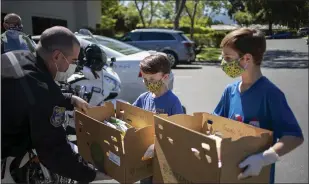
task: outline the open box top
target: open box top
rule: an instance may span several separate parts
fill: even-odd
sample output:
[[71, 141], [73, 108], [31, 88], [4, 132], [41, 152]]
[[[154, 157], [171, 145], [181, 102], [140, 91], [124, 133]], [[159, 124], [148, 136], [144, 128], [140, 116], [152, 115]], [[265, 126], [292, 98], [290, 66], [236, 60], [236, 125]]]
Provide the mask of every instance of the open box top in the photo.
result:
[[[87, 115], [77, 110], [75, 112], [75, 117], [77, 141], [79, 152], [84, 159], [93, 164], [101, 171], [103, 171], [121, 183], [133, 183], [145, 177], [152, 175], [152, 160], [142, 161], [143, 155], [149, 146], [154, 143], [153, 113], [144, 110], [122, 102], [116, 101], [116, 112], [114, 106], [111, 102], [107, 102], [103, 106], [90, 108]], [[128, 129], [123, 138], [120, 131], [103, 124], [103, 120], [107, 120], [111, 117], [121, 118], [133, 127]]]
[[[238, 166], [240, 162], [250, 155], [261, 152], [267, 149], [271, 146], [273, 140], [271, 131], [258, 128], [229, 119], [205, 113], [194, 113], [194, 115], [175, 115], [170, 117], [159, 115], [155, 115], [155, 146], [158, 161], [155, 161], [154, 178], [154, 183], [269, 183], [270, 171], [270, 166], [264, 167], [259, 176], [239, 181], [237, 178], [241, 170]], [[206, 136], [206, 131], [219, 132], [222, 137], [221, 148], [220, 152], [221, 156], [222, 167], [218, 168], [218, 154], [215, 140]], [[198, 155], [192, 151], [199, 151]]]

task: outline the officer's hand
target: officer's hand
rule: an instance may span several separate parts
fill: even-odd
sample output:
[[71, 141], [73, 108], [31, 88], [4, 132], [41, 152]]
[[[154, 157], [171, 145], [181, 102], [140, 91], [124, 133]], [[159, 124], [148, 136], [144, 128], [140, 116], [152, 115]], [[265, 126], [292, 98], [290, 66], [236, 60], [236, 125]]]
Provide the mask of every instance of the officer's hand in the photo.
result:
[[88, 112], [88, 108], [89, 110], [90, 106], [86, 101], [81, 98], [77, 96], [73, 95], [71, 99], [71, 102], [73, 105], [75, 107], [82, 110], [83, 112], [87, 114]]
[[97, 171], [96, 173], [96, 177], [95, 177], [94, 181], [103, 180], [111, 180], [112, 178], [101, 172]]

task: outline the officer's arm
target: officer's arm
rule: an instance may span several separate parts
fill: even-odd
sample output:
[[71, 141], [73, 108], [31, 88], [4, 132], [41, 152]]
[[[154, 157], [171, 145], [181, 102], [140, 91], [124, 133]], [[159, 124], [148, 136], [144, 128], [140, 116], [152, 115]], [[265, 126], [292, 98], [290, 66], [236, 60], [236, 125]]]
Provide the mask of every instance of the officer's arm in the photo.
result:
[[64, 97], [64, 101], [63, 104], [66, 108], [68, 110], [74, 110], [74, 107], [72, 103], [72, 94], [70, 93], [62, 93]]
[[68, 142], [64, 128], [61, 125], [63, 120], [62, 115], [64, 109], [57, 107], [52, 107], [51, 100], [46, 99], [46, 101], [41, 103], [36, 104], [32, 110], [33, 112], [31, 116], [31, 137], [33, 146], [36, 150], [38, 154], [39, 159], [47, 168], [53, 172], [63, 176], [71, 178], [78, 181], [85, 182], [90, 182], [94, 180], [96, 174], [94, 170], [90, 168], [80, 155], [75, 153], [71, 148]]

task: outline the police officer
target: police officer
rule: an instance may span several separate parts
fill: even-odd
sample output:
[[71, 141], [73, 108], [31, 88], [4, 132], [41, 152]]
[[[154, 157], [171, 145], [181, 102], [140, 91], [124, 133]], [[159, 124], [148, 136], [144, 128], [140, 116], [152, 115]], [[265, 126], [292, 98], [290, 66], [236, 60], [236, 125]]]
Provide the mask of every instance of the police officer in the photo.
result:
[[2, 34], [1, 35], [1, 54], [5, 53], [6, 52], [17, 50], [28, 50], [33, 51], [35, 47], [35, 43], [31, 40], [29, 36], [22, 32], [23, 30], [22, 20], [20, 16], [14, 13], [9, 13], [4, 17], [4, 21], [3, 26], [4, 27], [6, 31]]
[[79, 42], [72, 32], [64, 27], [56, 26], [43, 31], [35, 53], [23, 50], [8, 52], [1, 56], [2, 65], [1, 68], [2, 102], [1, 131], [2, 136], [1, 145], [1, 157], [3, 159], [9, 156], [21, 156], [31, 149], [35, 149], [42, 164], [46, 166], [49, 170], [62, 176], [67, 177], [80, 182], [90, 182], [96, 180], [110, 179], [104, 173], [98, 172], [88, 166], [81, 156], [72, 150], [68, 142], [64, 128], [62, 126], [65, 120], [65, 110], [73, 110], [74, 106], [86, 112], [88, 108], [88, 103], [78, 97], [67, 94], [62, 94], [55, 81], [64, 81], [75, 71], [76, 63], [80, 50], [80, 46]]

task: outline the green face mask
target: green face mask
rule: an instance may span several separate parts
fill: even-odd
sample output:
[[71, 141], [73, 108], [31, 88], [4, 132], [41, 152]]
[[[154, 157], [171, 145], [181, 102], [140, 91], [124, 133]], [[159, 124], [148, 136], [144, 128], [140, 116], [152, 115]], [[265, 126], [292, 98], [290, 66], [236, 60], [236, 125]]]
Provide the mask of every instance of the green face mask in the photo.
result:
[[229, 76], [232, 78], [235, 78], [240, 76], [245, 70], [244, 68], [240, 66], [240, 59], [231, 61], [232, 62], [227, 62], [223, 59], [222, 58], [221, 66], [222, 70]]
[[154, 82], [150, 82], [145, 79], [144, 78], [144, 82], [146, 86], [146, 87], [148, 90], [149, 91], [153, 93], [155, 93], [159, 91], [164, 84], [162, 80], [161, 80]]

